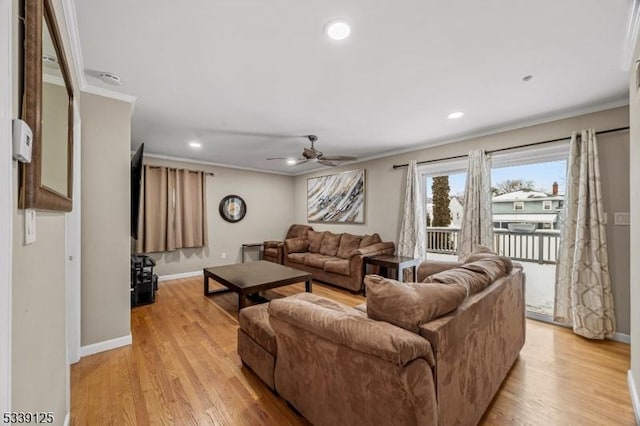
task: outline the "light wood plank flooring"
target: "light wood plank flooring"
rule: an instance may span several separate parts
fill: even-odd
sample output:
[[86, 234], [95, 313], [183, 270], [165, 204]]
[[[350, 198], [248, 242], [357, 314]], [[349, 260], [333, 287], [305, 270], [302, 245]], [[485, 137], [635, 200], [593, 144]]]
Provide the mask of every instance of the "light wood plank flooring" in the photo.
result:
[[[308, 423], [288, 407], [285, 401], [275, 395], [249, 370], [243, 367], [236, 352], [237, 296], [233, 293], [203, 297], [201, 277], [161, 283], [155, 304], [131, 310], [133, 345], [84, 358], [72, 368], [72, 424], [77, 425], [303, 425]], [[484, 417], [482, 425], [635, 425], [625, 374], [629, 367], [629, 345], [613, 342], [592, 342], [576, 336], [566, 329], [530, 320], [527, 324], [527, 342], [518, 360]], [[363, 297], [314, 283], [314, 292], [352, 306], [363, 302]], [[297, 284], [266, 293], [268, 297], [277, 297], [303, 291], [303, 284]]]

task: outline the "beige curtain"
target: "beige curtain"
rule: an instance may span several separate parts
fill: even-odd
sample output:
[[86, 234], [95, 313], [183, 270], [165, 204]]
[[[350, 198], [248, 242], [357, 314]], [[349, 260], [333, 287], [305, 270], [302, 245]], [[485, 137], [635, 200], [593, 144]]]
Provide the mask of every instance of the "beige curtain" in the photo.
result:
[[569, 160], [567, 166], [567, 187], [564, 206], [561, 244], [556, 274], [556, 289], [554, 309], [554, 320], [566, 325], [572, 326], [575, 333], [591, 339], [602, 339], [614, 336], [615, 330], [615, 315], [608, 266], [607, 241], [604, 221], [598, 150], [595, 131], [589, 129], [572, 135]]
[[425, 260], [427, 255], [426, 238], [426, 219], [424, 211], [425, 206], [422, 193], [419, 182], [419, 175], [417, 167], [417, 162], [412, 160], [408, 164], [403, 213], [398, 244], [398, 251], [399, 255]]
[[203, 172], [145, 165], [142, 179], [141, 200], [139, 223], [139, 237], [135, 245], [135, 252], [144, 253], [170, 251], [181, 248], [203, 247], [208, 244], [207, 236], [206, 205], [206, 180]]
[[482, 245], [493, 248], [493, 234], [491, 188], [491, 160], [483, 150], [469, 151], [469, 162], [465, 187], [463, 213], [459, 237], [458, 248], [459, 259], [464, 260], [473, 250], [475, 246]]

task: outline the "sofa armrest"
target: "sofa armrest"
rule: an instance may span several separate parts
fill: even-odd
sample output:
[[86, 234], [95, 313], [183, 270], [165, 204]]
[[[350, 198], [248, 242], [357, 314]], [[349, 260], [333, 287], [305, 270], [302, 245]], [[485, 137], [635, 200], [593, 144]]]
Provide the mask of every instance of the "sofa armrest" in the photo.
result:
[[380, 242], [355, 250], [352, 254], [353, 257], [358, 255], [363, 256], [371, 256], [383, 254], [392, 254], [395, 250], [395, 244], [392, 242]]
[[281, 247], [284, 243], [281, 241], [264, 241], [264, 248], [276, 248]]
[[418, 266], [417, 275], [417, 281], [421, 282], [427, 277], [434, 274], [447, 270], [454, 268], [463, 264], [463, 262], [447, 261], [430, 261], [428, 260], [423, 262]]
[[336, 344], [344, 346], [356, 351], [373, 356], [396, 365], [403, 366], [418, 358], [425, 359], [432, 368], [436, 364], [430, 342], [418, 335], [385, 322], [371, 320], [353, 309], [333, 309], [325, 302], [321, 303], [289, 298], [271, 300], [269, 307], [270, 321], [277, 335], [280, 321]]

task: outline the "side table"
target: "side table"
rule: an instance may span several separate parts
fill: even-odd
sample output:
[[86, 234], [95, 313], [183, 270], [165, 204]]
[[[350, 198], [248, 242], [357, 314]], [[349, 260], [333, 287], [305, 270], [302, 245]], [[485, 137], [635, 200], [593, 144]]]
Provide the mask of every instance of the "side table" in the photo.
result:
[[367, 269], [367, 265], [377, 265], [389, 269], [393, 269], [396, 273], [395, 277], [387, 277], [396, 279], [399, 281], [403, 281], [403, 273], [405, 268], [412, 268], [413, 279], [414, 283], [417, 279], [417, 267], [420, 263], [420, 259], [403, 256], [391, 255], [376, 255], [378, 256], [364, 257], [363, 264], [365, 275]]
[[242, 263], [245, 263], [245, 251], [250, 248], [257, 248], [258, 250], [258, 260], [262, 260], [264, 256], [264, 244], [262, 243], [244, 243], [243, 242], [241, 251]]

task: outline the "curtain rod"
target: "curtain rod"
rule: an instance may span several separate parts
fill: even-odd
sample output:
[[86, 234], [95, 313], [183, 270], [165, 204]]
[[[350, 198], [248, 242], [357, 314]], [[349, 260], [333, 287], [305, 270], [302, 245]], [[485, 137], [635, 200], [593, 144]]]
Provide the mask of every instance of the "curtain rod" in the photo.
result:
[[194, 172], [200, 172], [204, 174], [205, 175], [215, 176], [216, 175], [212, 172], [206, 172], [199, 170], [194, 170], [183, 168], [167, 167], [163, 166], [147, 165], [146, 166], [152, 169], [155, 169], [164, 168], [168, 170], [172, 170]]
[[[529, 143], [511, 147], [497, 149], [485, 151], [489, 154], [517, 149], [528, 147], [557, 142], [565, 140], [570, 139], [570, 137], [563, 137], [537, 142]], [[462, 155], [452, 156], [443, 158], [428, 160], [421, 161], [417, 162], [418, 165], [436, 162], [458, 159], [467, 158], [469, 154], [464, 154]], [[629, 130], [629, 126], [624, 127], [620, 127], [596, 132], [596, 135], [599, 135], [628, 130]], [[393, 165], [393, 169], [403, 168], [409, 166], [406, 162], [405, 164]]]

